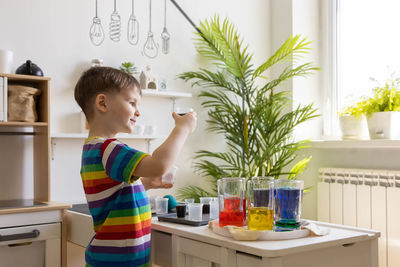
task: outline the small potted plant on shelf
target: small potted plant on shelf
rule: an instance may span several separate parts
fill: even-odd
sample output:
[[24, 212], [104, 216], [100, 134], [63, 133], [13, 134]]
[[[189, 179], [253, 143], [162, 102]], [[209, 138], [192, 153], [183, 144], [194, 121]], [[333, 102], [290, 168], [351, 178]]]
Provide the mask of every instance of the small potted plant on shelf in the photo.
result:
[[364, 113], [366, 114], [367, 118], [369, 132], [371, 139], [400, 139], [400, 92], [399, 88], [400, 84], [400, 79], [392, 79], [386, 81], [384, 86], [378, 86], [373, 89], [373, 96], [367, 99], [364, 108]]
[[123, 62], [120, 67], [120, 71], [121, 70], [129, 74], [133, 75], [133, 76], [138, 74], [137, 68], [135, 66], [132, 62]]
[[368, 130], [366, 117], [364, 113], [365, 107], [367, 105], [368, 101], [364, 99], [354, 104], [347, 107], [340, 112], [339, 113], [339, 122], [342, 135], [342, 139], [347, 140], [345, 139], [354, 140], [368, 139]]

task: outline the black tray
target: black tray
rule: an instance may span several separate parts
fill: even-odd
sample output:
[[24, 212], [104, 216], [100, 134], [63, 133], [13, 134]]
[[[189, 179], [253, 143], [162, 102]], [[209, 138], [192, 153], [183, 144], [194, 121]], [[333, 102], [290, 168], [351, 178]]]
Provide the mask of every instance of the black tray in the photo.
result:
[[203, 221], [193, 221], [188, 219], [188, 215], [183, 218], [177, 218], [177, 217], [176, 213], [171, 213], [169, 214], [161, 215], [157, 215], [159, 221], [163, 221], [176, 223], [190, 225], [194, 226], [198, 226], [207, 225], [210, 219], [209, 216], [209, 214], [203, 215], [202, 220]]

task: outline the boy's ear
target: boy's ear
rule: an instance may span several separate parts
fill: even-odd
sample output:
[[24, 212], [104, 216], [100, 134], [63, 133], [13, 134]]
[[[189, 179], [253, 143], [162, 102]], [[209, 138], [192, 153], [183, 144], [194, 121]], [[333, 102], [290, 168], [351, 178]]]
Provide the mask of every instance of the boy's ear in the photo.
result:
[[96, 97], [95, 101], [95, 105], [96, 109], [102, 112], [106, 112], [107, 110], [108, 105], [107, 104], [107, 98], [105, 94], [98, 94]]

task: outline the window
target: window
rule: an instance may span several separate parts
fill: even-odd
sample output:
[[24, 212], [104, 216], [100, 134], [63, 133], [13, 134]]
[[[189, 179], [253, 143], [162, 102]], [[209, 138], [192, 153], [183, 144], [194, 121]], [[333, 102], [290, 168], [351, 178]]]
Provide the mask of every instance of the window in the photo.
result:
[[362, 97], [370, 94], [373, 87], [378, 84], [369, 79], [374, 78], [382, 85], [394, 71], [400, 76], [400, 22], [399, 18], [400, 6], [400, 1], [396, 0], [331, 0], [327, 7], [325, 15], [329, 17], [328, 33], [324, 40], [330, 42], [328, 49], [329, 58], [325, 65], [331, 72], [324, 78], [328, 79], [325, 84], [328, 88], [325, 98], [325, 103], [331, 111], [324, 112], [324, 136], [338, 136], [337, 126], [337, 112]]

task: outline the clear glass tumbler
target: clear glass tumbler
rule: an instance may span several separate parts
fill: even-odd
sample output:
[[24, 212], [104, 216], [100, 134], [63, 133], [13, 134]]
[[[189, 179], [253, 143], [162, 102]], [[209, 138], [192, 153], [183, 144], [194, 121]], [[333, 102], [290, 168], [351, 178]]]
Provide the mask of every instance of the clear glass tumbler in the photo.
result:
[[274, 181], [269, 177], [255, 177], [247, 182], [247, 207], [248, 215], [247, 220], [248, 228], [251, 230], [272, 230], [274, 222], [273, 216], [274, 210]]
[[194, 221], [202, 221], [202, 212], [203, 204], [201, 203], [190, 203], [186, 206], [188, 206], [188, 219]]
[[280, 179], [274, 181], [275, 191], [275, 214], [274, 221], [275, 225], [274, 230], [277, 231], [286, 231], [291, 230], [300, 229], [301, 219], [302, 198], [303, 194], [304, 185], [304, 181], [300, 180], [288, 180]]
[[156, 198], [155, 201], [156, 214], [168, 214], [168, 198]]
[[223, 178], [218, 181], [219, 214], [219, 224], [221, 227], [226, 225], [243, 226], [245, 221], [245, 208], [243, 204], [245, 199], [244, 195], [245, 183], [245, 178]]

